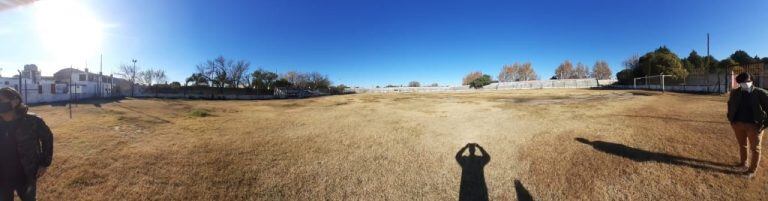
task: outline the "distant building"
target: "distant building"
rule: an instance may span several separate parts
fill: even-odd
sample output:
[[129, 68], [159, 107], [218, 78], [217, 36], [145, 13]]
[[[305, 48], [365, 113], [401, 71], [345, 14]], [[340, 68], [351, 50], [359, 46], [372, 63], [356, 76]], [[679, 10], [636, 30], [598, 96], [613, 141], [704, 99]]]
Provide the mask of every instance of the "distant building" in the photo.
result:
[[29, 64], [24, 66], [23, 70], [18, 74], [11, 77], [0, 77], [0, 87], [11, 87], [16, 89], [22, 94], [22, 98], [27, 103], [38, 103], [64, 101], [75, 99], [106, 97], [123, 96], [129, 94], [130, 90], [130, 82], [123, 79], [115, 78], [111, 75], [103, 75], [89, 72], [87, 68], [83, 71], [75, 68], [64, 68], [54, 73], [54, 76], [41, 76], [41, 72], [36, 64]]
[[31, 79], [33, 83], [37, 83], [40, 79], [41, 81], [41, 73], [38, 68], [35, 64], [26, 64], [28, 65], [24, 65], [23, 70], [20, 75], [24, 78]]

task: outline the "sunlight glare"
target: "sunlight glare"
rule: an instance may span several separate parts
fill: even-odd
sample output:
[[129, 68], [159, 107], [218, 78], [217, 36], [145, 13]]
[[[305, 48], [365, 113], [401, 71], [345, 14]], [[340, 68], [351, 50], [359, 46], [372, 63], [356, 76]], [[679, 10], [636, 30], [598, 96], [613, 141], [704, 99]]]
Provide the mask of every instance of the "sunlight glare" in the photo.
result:
[[35, 15], [37, 31], [41, 42], [45, 49], [54, 57], [62, 61], [81, 61], [83, 58], [97, 54], [101, 49], [104, 25], [99, 19], [82, 1], [70, 0], [50, 0], [37, 2]]

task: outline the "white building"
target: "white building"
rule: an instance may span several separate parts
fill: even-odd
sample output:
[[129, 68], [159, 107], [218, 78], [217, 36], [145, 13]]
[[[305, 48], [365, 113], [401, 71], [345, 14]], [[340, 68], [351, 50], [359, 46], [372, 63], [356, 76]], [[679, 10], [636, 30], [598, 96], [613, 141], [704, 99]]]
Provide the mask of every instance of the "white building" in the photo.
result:
[[[111, 97], [118, 95], [113, 92], [112, 76], [103, 76], [78, 70], [78, 69], [67, 68], [59, 71], [52, 77], [48, 77], [31, 74], [31, 76], [24, 75], [11, 77], [0, 77], [0, 87], [12, 87], [20, 92], [25, 103], [29, 104], [53, 102], [65, 101], [90, 98]], [[25, 69], [25, 71], [31, 71], [31, 69]], [[98, 81], [101, 77], [101, 82]]]

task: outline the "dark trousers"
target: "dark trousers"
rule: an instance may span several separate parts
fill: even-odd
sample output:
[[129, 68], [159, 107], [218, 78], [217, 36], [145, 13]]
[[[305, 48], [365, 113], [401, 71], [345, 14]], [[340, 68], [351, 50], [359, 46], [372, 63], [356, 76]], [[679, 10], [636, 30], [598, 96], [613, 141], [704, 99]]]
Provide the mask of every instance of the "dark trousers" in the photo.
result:
[[19, 185], [12, 185], [8, 187], [4, 186], [0, 187], [0, 201], [13, 201], [14, 195], [14, 191], [22, 201], [36, 201], [36, 186], [34, 183], [30, 185], [23, 184]]

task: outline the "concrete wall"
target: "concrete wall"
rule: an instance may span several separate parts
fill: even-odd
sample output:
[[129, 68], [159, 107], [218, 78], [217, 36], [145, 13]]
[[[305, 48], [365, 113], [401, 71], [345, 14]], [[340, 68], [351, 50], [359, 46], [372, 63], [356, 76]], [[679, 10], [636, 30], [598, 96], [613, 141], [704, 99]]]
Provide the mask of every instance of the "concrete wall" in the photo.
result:
[[[111, 97], [111, 87], [110, 83], [102, 83], [100, 88], [98, 82], [80, 81], [75, 81], [69, 90], [66, 83], [56, 83], [51, 80], [39, 80], [36, 84], [32, 79], [24, 78], [21, 79], [21, 85], [19, 85], [20, 81], [18, 78], [10, 78], [0, 77], [0, 87], [10, 87], [15, 89], [20, 92], [25, 103], [29, 104], [68, 101], [71, 99], [82, 99], [99, 97], [99, 89], [101, 89], [101, 97]], [[80, 93], [69, 94], [74, 91], [79, 92]]]
[[[152, 93], [141, 93], [136, 95], [136, 97], [147, 98], [158, 98], [181, 99], [209, 99], [211, 98], [210, 94], [191, 94], [169, 93], [160, 93], [156, 94]], [[272, 99], [276, 97], [272, 95], [239, 95], [229, 94], [225, 95], [215, 94], [214, 99], [239, 100], [257, 100]]]
[[[509, 82], [493, 83], [477, 90], [502, 90], [525, 89], [561, 88], [588, 88], [613, 84], [616, 80], [577, 79], [566, 79], [564, 80], [537, 80], [531, 81]], [[467, 84], [462, 86], [425, 87], [394, 87], [390, 88], [354, 89], [358, 93], [419, 93], [442, 92], [474, 91], [475, 89], [470, 88]]]

